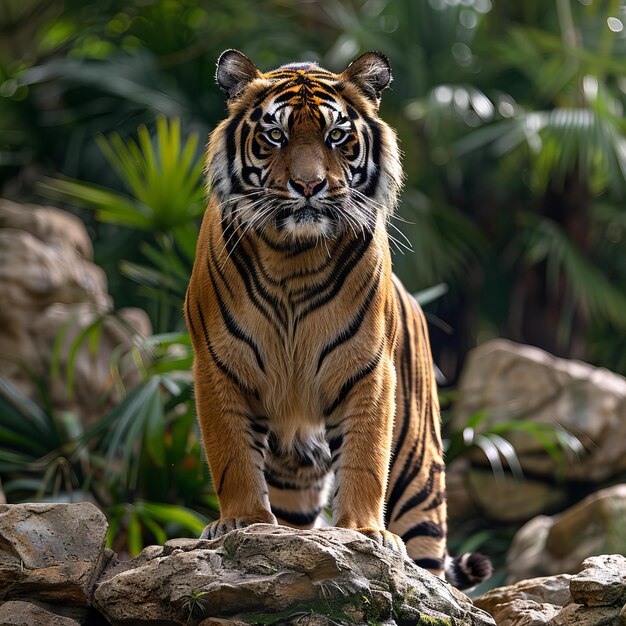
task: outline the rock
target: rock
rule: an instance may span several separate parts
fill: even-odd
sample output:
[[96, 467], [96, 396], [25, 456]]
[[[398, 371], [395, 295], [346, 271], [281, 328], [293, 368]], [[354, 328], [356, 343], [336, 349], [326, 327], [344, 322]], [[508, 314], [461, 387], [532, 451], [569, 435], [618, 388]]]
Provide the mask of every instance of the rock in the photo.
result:
[[554, 618], [548, 622], [548, 626], [619, 626], [619, 607], [598, 607], [590, 608], [576, 604], [570, 604], [561, 611]]
[[[103, 395], [110, 391], [110, 403], [118, 401], [113, 384], [110, 367], [113, 354], [130, 350], [136, 333], [151, 334], [148, 316], [138, 309], [123, 310], [120, 314], [122, 322], [106, 314], [112, 311], [112, 301], [108, 294], [104, 272], [93, 263], [93, 250], [86, 229], [78, 218], [60, 210], [25, 204], [18, 204], [0, 199], [0, 303], [0, 353], [11, 354], [14, 360], [0, 359], [0, 373], [31, 400], [39, 401], [38, 384], [19, 362], [27, 366], [47, 388], [54, 410], [71, 412], [82, 417], [85, 422], [95, 419], [112, 405], [102, 402]], [[74, 360], [74, 390], [68, 390], [66, 372], [69, 365], [70, 346], [82, 330], [99, 321], [103, 319], [97, 350], [91, 349], [85, 340]], [[127, 387], [139, 381], [139, 371], [127, 358], [129, 363], [121, 369], [122, 379]], [[61, 342], [59, 368], [60, 376], [51, 375], [54, 347], [60, 336]]]
[[94, 506], [88, 503], [73, 504], [42, 504], [0, 505], [0, 601], [22, 597], [68, 604], [72, 606], [89, 606], [96, 580], [104, 564], [107, 524], [104, 515]]
[[[508, 574], [506, 582], [510, 584], [523, 580], [555, 574], [559, 569], [559, 564], [553, 562], [547, 563], [548, 558], [545, 552], [545, 546], [548, 535], [554, 523], [553, 518], [541, 515], [534, 518], [527, 522], [514, 536], [506, 558]], [[570, 573], [577, 571], [575, 567]]]
[[579, 571], [585, 559], [611, 551], [622, 551], [624, 547], [624, 519], [626, 519], [626, 484], [620, 484], [598, 491], [562, 513], [554, 516], [539, 516], [526, 523], [515, 535], [507, 555], [508, 583], [538, 576], [545, 576], [561, 573], [574, 573]]
[[118, 564], [108, 570], [98, 584], [94, 597], [94, 605], [113, 625], [129, 623], [140, 624], [156, 620], [174, 624], [221, 624], [214, 619], [251, 623], [264, 620], [269, 616], [280, 623], [317, 624], [372, 621], [393, 624], [392, 617], [411, 619], [418, 625], [429, 618], [433, 620], [454, 618], [456, 625], [486, 625], [494, 622], [461, 594], [455, 595], [446, 583], [357, 533], [346, 529], [326, 528], [304, 531], [262, 524], [231, 532], [216, 540], [178, 540], [167, 542], [162, 548], [152, 547], [132, 561]]
[[222, 619], [218, 617], [208, 617], [207, 619], [203, 619], [197, 626], [247, 626], [246, 622], [241, 622], [230, 619]]
[[80, 622], [73, 619], [56, 614], [34, 604], [29, 602], [16, 600], [6, 602], [0, 605], [0, 626], [80, 626]]
[[561, 611], [564, 606], [571, 602], [571, 597], [569, 586], [571, 575], [539, 578], [523, 581], [514, 585], [497, 588], [488, 592], [474, 601], [475, 605], [491, 614], [499, 626], [542, 626], [546, 624]]
[[[450, 515], [456, 519], [462, 519], [458, 512], [470, 509], [464, 501], [468, 495], [473, 502], [475, 511], [484, 511], [489, 518], [495, 521], [504, 523], [523, 522], [547, 510], [551, 511], [558, 510], [565, 505], [567, 501], [563, 490], [538, 480], [516, 478], [508, 474], [498, 477], [490, 470], [473, 467], [463, 469], [455, 463], [449, 473], [452, 479], [452, 489], [448, 488], [448, 500], [452, 503]], [[460, 495], [460, 505], [455, 503], [457, 495], [463, 490], [467, 496]]]
[[583, 571], [577, 575], [566, 574], [527, 580], [493, 590], [475, 600], [475, 605], [489, 612], [500, 626], [626, 626], [626, 611], [623, 605], [626, 600], [626, 558], [620, 555], [605, 555], [585, 560]]
[[580, 573], [573, 577], [570, 583], [571, 594], [575, 602], [589, 607], [600, 606], [620, 606], [626, 603], [626, 558], [621, 555], [605, 555], [586, 559], [583, 563], [583, 569]]
[[352, 530], [329, 528], [306, 531], [261, 524], [234, 531], [216, 540], [174, 539], [161, 546], [149, 546], [135, 559], [121, 562], [105, 547], [106, 523], [104, 517], [91, 503], [0, 505], [0, 624], [60, 626], [103, 624], [134, 626], [220, 626], [267, 623], [319, 626], [375, 623], [380, 626], [415, 625], [496, 626], [490, 616], [475, 607], [465, 595], [400, 556]]
[[[518, 418], [541, 424], [559, 424], [576, 435], [587, 449], [587, 454], [562, 468], [557, 467], [538, 440], [520, 432], [507, 435], [518, 455], [522, 468], [534, 477], [543, 476], [552, 480], [557, 469], [562, 470], [564, 479], [591, 482], [605, 481], [626, 469], [626, 379], [616, 374], [581, 362], [557, 358], [536, 348], [498, 339], [483, 344], [469, 354], [459, 385], [459, 399], [454, 408], [453, 427], [461, 429], [470, 416], [480, 411], [488, 411], [487, 424]], [[475, 463], [487, 465], [486, 459], [479, 450], [471, 457]]]

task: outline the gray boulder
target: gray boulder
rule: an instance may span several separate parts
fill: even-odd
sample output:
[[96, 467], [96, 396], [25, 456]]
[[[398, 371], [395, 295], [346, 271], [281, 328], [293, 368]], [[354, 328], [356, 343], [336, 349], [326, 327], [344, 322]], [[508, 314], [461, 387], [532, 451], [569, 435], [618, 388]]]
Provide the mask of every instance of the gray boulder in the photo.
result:
[[[119, 319], [106, 313], [113, 311], [113, 301], [108, 293], [104, 271], [93, 263], [93, 248], [85, 226], [77, 217], [58, 209], [28, 204], [19, 204], [0, 198], [0, 344], [0, 351], [14, 356], [14, 360], [0, 359], [0, 373], [24, 394], [35, 402], [39, 401], [38, 382], [28, 371], [34, 372], [45, 385], [52, 405], [58, 411], [68, 411], [82, 418], [85, 424], [91, 423], [120, 400], [111, 376], [111, 363], [116, 354], [128, 352], [138, 334], [151, 335], [151, 325], [146, 312], [136, 308], [118, 310]], [[101, 329], [96, 354], [84, 340], [72, 358], [72, 348], [82, 332], [100, 320]], [[140, 374], [132, 359], [119, 359], [121, 379], [129, 388], [140, 380]], [[57, 358], [61, 373], [72, 367], [75, 385], [69, 391], [65, 376], [51, 376], [52, 363]], [[109, 402], [101, 403], [105, 393], [109, 393]], [[54, 348], [57, 342], [61, 344], [57, 355]]]
[[584, 562], [582, 571], [576, 575], [563, 575], [531, 579], [493, 590], [474, 600], [477, 606], [489, 612], [494, 618], [498, 626], [626, 626], [626, 558], [620, 555], [603, 555], [590, 558]]
[[258, 523], [215, 540], [173, 540], [160, 547], [149, 547], [133, 561], [118, 564], [109, 569], [98, 583], [94, 598], [95, 607], [114, 625], [152, 623], [158, 619], [174, 624], [262, 623], [270, 616], [274, 623], [289, 624], [366, 623], [370, 622], [394, 624], [396, 619], [407, 619], [416, 624], [449, 624], [465, 625], [486, 626], [494, 623], [489, 616], [473, 607], [471, 601], [439, 579], [354, 531], [332, 528], [303, 531]]
[[0, 601], [25, 597], [68, 604], [72, 606], [89, 606], [95, 582], [106, 561], [105, 545], [107, 526], [106, 517], [94, 505], [87, 503], [74, 504], [32, 504], [0, 505]]
[[34, 603], [18, 600], [12, 600], [0, 605], [0, 626], [80, 626], [80, 622], [68, 617], [54, 613]]
[[539, 516], [526, 523], [516, 534], [507, 555], [508, 583], [540, 576], [546, 576], [562, 573], [576, 573], [588, 557], [610, 552], [622, 552], [626, 546], [624, 542], [624, 521], [626, 517], [626, 484], [619, 484], [596, 492], [560, 514], [552, 516]]
[[[453, 426], [460, 428], [472, 414], [487, 410], [489, 422], [498, 422], [515, 418], [543, 424], [559, 424], [577, 435], [587, 450], [584, 456], [563, 468], [557, 468], [539, 441], [523, 433], [517, 433], [507, 436], [514, 445], [523, 469], [535, 476], [553, 477], [556, 469], [563, 469], [565, 479], [598, 482], [611, 478], [626, 469], [626, 379], [610, 371], [577, 361], [557, 358], [537, 348], [500, 339], [486, 343], [473, 350], [468, 357], [459, 385], [459, 399], [454, 408]], [[487, 465], [486, 459], [477, 452], [474, 461]]]
[[219, 626], [264, 623], [321, 626], [376, 623], [385, 626], [400, 624], [439, 626], [496, 626], [492, 618], [440, 579], [354, 531], [332, 528], [303, 531], [271, 525], [255, 525], [212, 541], [179, 539], [147, 548], [132, 561], [119, 561], [105, 546], [107, 524], [103, 514], [90, 503], [0, 505], [0, 625], [14, 626], [91, 624], [92, 618], [115, 625], [188, 626]]

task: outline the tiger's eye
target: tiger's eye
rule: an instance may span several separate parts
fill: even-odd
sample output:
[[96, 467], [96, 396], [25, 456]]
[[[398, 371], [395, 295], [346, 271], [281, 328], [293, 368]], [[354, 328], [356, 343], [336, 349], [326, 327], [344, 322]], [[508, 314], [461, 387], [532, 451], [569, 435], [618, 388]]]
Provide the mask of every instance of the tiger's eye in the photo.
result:
[[276, 142], [278, 142], [282, 141], [283, 137], [283, 133], [279, 129], [275, 128], [269, 131], [269, 135], [270, 139]]
[[329, 134], [330, 141], [337, 142], [344, 138], [345, 134], [344, 130], [338, 129], [333, 129]]

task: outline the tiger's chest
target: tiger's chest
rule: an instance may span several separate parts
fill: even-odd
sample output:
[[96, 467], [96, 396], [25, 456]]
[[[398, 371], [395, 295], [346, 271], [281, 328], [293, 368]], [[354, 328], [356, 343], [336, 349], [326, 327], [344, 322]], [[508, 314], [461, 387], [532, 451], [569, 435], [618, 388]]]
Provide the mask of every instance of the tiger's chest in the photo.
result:
[[271, 431], [286, 442], [320, 432], [332, 406], [347, 381], [389, 343], [385, 338], [389, 328], [386, 310], [391, 292], [391, 267], [387, 243], [382, 232], [373, 236], [343, 240], [296, 255], [267, 253], [260, 241], [244, 240], [231, 256], [229, 262], [213, 272], [211, 279], [211, 297], [205, 307], [209, 320], [210, 339], [221, 362], [217, 365], [229, 372], [246, 394], [246, 401], [253, 413], [269, 419]]
[[[293, 425], [311, 426], [321, 423], [324, 417], [324, 407], [332, 392], [334, 372], [338, 373], [342, 368], [340, 361], [343, 352], [338, 347], [329, 352], [328, 348], [345, 325], [339, 300], [326, 306], [323, 310], [303, 316], [303, 307], [292, 302], [287, 293], [283, 298], [276, 298], [282, 305], [282, 317], [272, 315], [269, 319], [253, 306], [244, 305], [232, 311], [232, 316], [245, 334], [249, 337], [249, 341], [243, 341], [233, 336], [232, 329], [216, 320], [216, 342], [223, 348], [228, 347], [228, 365], [251, 389], [248, 399], [254, 411], [267, 417], [274, 423], [289, 423]], [[254, 329], [254, 333], [246, 331], [242, 329]]]

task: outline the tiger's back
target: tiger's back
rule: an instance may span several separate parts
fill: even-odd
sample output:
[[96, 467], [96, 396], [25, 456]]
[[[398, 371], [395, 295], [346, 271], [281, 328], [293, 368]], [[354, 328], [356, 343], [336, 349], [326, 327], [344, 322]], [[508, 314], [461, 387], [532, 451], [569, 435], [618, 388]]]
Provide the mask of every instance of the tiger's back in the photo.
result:
[[220, 506], [220, 518], [205, 529], [208, 538], [254, 522], [286, 523], [303, 529], [314, 525], [331, 489], [334, 524], [358, 530], [389, 547], [407, 552], [419, 564], [440, 575], [444, 569], [446, 525], [444, 471], [437, 400], [427, 332], [421, 309], [392, 274], [386, 225], [394, 209], [402, 180], [395, 133], [377, 117], [379, 96], [392, 77], [385, 57], [369, 52], [338, 76], [311, 64], [293, 64], [263, 75], [244, 55], [228, 50], [218, 62], [217, 80], [229, 95], [229, 116], [210, 136], [207, 165], [211, 198], [201, 229], [185, 310], [195, 353], [194, 371], [199, 423]]

